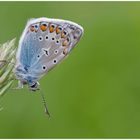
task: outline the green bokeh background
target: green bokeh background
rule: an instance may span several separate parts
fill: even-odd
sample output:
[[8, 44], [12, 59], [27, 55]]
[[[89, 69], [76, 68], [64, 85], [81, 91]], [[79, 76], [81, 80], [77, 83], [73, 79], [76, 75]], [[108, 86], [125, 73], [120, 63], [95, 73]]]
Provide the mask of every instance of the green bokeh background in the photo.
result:
[[39, 93], [30, 93], [26, 87], [22, 90], [9, 90], [0, 103], [4, 108], [0, 113], [0, 138], [140, 138], [140, 2], [0, 2], [0, 42], [2, 43], [15, 37], [17, 37], [17, 43], [28, 19], [34, 17], [43, 17], [67, 19], [78, 23], [84, 27], [85, 32], [83, 37], [79, 43], [66, 60], [65, 60], [47, 75], [41, 79], [40, 83], [43, 90], [44, 90], [48, 106], [52, 116], [50, 120], [45, 116], [43, 107]]

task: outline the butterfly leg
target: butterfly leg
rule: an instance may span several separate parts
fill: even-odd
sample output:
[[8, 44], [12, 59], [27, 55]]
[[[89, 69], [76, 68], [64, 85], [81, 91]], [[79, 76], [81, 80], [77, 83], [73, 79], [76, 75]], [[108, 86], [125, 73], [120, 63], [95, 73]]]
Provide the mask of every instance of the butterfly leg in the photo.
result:
[[23, 88], [23, 83], [20, 81], [18, 81], [18, 88], [21, 89]]
[[23, 87], [23, 83], [20, 81], [18, 81], [18, 86], [12, 89], [22, 89]]

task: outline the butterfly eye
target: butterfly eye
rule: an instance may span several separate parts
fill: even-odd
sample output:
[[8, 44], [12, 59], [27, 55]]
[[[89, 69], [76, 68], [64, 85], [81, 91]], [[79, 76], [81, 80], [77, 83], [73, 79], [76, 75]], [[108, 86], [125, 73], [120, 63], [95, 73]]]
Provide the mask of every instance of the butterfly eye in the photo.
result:
[[56, 29], [56, 33], [59, 34], [62, 32], [62, 27], [58, 26]]
[[49, 28], [50, 32], [51, 33], [55, 31], [56, 26], [53, 24], [51, 24]]
[[40, 24], [40, 28], [43, 32], [47, 30], [47, 25], [48, 27], [47, 23], [43, 22]]
[[68, 34], [69, 33], [65, 30], [63, 30], [61, 34], [61, 38], [65, 38]]
[[39, 83], [35, 82], [31, 85], [30, 86], [31, 90], [35, 91], [33, 90], [37, 89], [38, 85], [38, 84]]

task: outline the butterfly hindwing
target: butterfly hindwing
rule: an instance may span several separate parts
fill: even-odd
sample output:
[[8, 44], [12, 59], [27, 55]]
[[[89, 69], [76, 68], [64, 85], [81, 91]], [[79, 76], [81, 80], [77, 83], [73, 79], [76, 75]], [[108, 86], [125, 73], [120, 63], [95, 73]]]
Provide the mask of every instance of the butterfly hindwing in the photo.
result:
[[28, 72], [33, 76], [38, 76], [39, 78], [44, 74], [46, 73], [54, 67], [61, 61], [65, 58], [78, 42], [80, 39], [83, 33], [83, 28], [75, 23], [63, 20], [52, 19], [44, 18], [40, 18], [38, 19], [33, 19], [28, 22], [22, 36], [20, 41], [19, 60], [21, 64], [29, 67]]

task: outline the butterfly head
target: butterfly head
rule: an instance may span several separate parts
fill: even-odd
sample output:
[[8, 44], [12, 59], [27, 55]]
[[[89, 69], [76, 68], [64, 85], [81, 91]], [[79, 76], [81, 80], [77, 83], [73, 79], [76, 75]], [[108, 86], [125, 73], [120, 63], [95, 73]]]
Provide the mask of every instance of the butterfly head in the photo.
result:
[[39, 90], [39, 83], [38, 82], [34, 82], [30, 85], [29, 83], [29, 88], [31, 91], [35, 91]]

